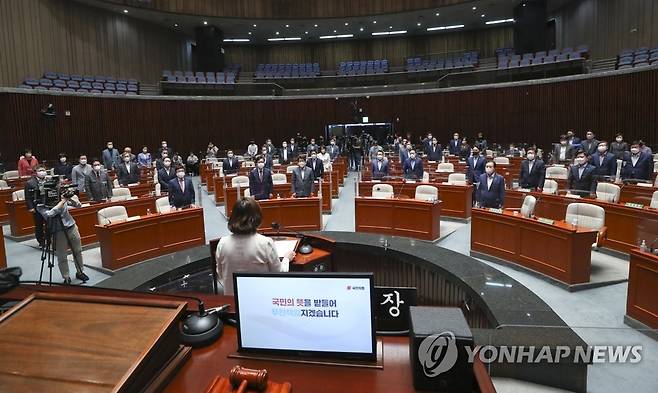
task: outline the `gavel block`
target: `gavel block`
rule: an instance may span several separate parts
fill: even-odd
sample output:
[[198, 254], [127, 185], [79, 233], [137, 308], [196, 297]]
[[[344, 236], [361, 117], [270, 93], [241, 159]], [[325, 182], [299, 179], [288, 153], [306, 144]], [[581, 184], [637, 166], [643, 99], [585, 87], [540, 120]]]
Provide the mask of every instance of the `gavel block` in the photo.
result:
[[240, 366], [235, 366], [230, 372], [228, 378], [220, 376], [216, 376], [204, 393], [289, 393], [293, 390], [289, 382], [280, 383], [268, 381], [268, 374], [267, 370], [257, 370], [244, 368]]

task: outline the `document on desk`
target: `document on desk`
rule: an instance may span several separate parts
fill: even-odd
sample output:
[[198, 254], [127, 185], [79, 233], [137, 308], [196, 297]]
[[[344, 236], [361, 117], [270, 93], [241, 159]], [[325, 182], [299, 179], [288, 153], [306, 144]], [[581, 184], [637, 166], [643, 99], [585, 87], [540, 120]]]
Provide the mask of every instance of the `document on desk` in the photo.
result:
[[275, 240], [274, 243], [275, 248], [279, 257], [282, 258], [292, 251], [295, 251], [298, 243], [298, 239], [286, 239], [282, 240]]

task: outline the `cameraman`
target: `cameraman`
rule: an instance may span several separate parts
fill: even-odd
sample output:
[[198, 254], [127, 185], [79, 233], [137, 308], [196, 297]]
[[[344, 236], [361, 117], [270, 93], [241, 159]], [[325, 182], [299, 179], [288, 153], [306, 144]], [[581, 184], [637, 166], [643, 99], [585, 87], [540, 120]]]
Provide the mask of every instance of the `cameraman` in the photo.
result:
[[70, 245], [73, 255], [76, 268], [76, 278], [84, 283], [90, 279], [83, 271], [82, 249], [81, 240], [78, 228], [68, 209], [68, 206], [80, 207], [80, 202], [71, 198], [75, 195], [65, 191], [57, 205], [51, 208], [44, 205], [40, 205], [36, 208], [48, 222], [49, 235], [53, 235], [54, 250], [57, 256], [59, 269], [64, 280], [64, 284], [70, 284], [71, 282], [67, 257], [67, 251]]

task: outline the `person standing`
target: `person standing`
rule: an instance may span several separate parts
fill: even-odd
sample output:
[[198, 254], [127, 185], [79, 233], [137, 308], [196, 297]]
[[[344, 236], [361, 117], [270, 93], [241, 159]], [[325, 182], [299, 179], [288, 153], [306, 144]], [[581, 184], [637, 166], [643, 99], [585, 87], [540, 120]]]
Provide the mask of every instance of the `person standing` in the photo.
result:
[[161, 146], [158, 150], [159, 156], [164, 159], [164, 153], [166, 152], [168, 157], [172, 157], [174, 152], [172, 148], [168, 146], [168, 144], [166, 140], [161, 141]]
[[193, 176], [198, 176], [199, 174], [199, 158], [195, 155], [193, 151], [190, 151], [190, 152], [186, 160], [186, 167], [187, 173]]
[[214, 142], [209, 142], [206, 153], [206, 158], [216, 158], [219, 150], [213, 143]]
[[194, 206], [195, 200], [195, 193], [193, 183], [191, 179], [185, 175], [185, 168], [182, 166], [177, 166], [175, 172], [175, 177], [169, 180], [168, 187], [169, 204], [174, 208], [178, 209], [189, 206]]
[[59, 153], [59, 160], [58, 164], [54, 167], [53, 174], [57, 176], [61, 176], [65, 179], [70, 180], [72, 179], [72, 173], [73, 165], [68, 162], [67, 157], [65, 153]]
[[26, 204], [28, 211], [33, 214], [33, 219], [35, 226], [34, 231], [35, 237], [40, 247], [44, 247], [45, 233], [45, 221], [43, 215], [36, 210], [39, 201], [36, 200], [38, 194], [43, 194], [43, 187], [46, 180], [46, 168], [41, 164], [36, 166], [31, 179], [27, 181], [24, 187], [24, 192]]
[[127, 152], [122, 155], [123, 163], [117, 166], [116, 172], [119, 184], [122, 186], [126, 186], [130, 184], [135, 184], [140, 182], [140, 172], [139, 168], [136, 163], [132, 162], [131, 159], [130, 153]]
[[148, 151], [148, 148], [149, 147], [145, 146], [142, 148], [142, 152], [139, 153], [137, 159], [138, 157], [138, 164], [140, 168], [150, 168], [152, 165], [152, 159], [151, 155]]
[[597, 146], [598, 148], [599, 141], [596, 140], [593, 131], [589, 130], [586, 133], [586, 138], [585, 140], [581, 142], [581, 149], [587, 153], [587, 156], [592, 156], [597, 150]]
[[631, 143], [630, 150], [630, 154], [626, 155], [622, 163], [621, 178], [624, 180], [651, 180], [653, 160], [651, 155], [641, 151], [639, 141], [635, 141]]
[[107, 170], [111, 170], [115, 169], [115, 166], [119, 158], [119, 154], [117, 149], [115, 149], [112, 141], [108, 141], [106, 149], [102, 151], [101, 157], [103, 166]]
[[530, 148], [527, 152], [527, 159], [522, 162], [519, 179], [519, 186], [522, 188], [533, 190], [543, 189], [545, 176], [545, 165], [544, 161], [536, 157], [536, 152], [534, 148]]
[[314, 180], [314, 175], [312, 170], [306, 166], [306, 162], [303, 157], [299, 157], [298, 162], [298, 167], [293, 169], [291, 185], [291, 193], [293, 198], [309, 197], [313, 194]]
[[615, 140], [616, 141], [612, 142], [610, 152], [615, 156], [617, 160], [623, 160], [625, 156], [629, 153], [629, 148], [628, 144], [623, 139], [623, 134], [619, 133], [615, 135]]
[[161, 192], [169, 192], [169, 184], [172, 179], [176, 177], [175, 171], [172, 167], [172, 161], [170, 157], [165, 157], [163, 160], [163, 168], [158, 171], [158, 180], [161, 186]]
[[279, 151], [279, 159], [281, 164], [290, 164], [293, 160], [293, 156], [292, 149], [288, 146], [286, 141], [284, 141], [283, 140], [281, 149]]
[[476, 190], [476, 195], [477, 207], [484, 208], [503, 208], [505, 195], [505, 179], [500, 175], [495, 172], [496, 163], [492, 161], [488, 161], [485, 165], [485, 173], [480, 176], [478, 186]]
[[85, 192], [86, 188], [86, 176], [92, 172], [92, 166], [87, 163], [87, 156], [82, 153], [79, 157], [79, 164], [72, 168], [72, 175], [71, 179], [73, 184], [76, 184], [79, 192]]
[[378, 151], [377, 155], [375, 160], [371, 162], [371, 171], [373, 180], [381, 180], [381, 179], [389, 176], [389, 165], [388, 160], [385, 160], [383, 151]]
[[569, 171], [568, 182], [568, 187], [571, 193], [583, 197], [595, 197], [595, 193], [597, 182], [595, 172], [595, 167], [588, 163], [588, 156], [586, 152], [581, 150], [576, 154], [575, 165], [572, 166]]
[[272, 176], [270, 169], [265, 166], [265, 159], [262, 155], [256, 158], [256, 167], [249, 172], [249, 185], [250, 195], [257, 200], [267, 199], [272, 198], [273, 183]]
[[248, 146], [246, 151], [246, 155], [252, 158], [254, 158], [258, 153], [258, 145], [256, 145], [254, 140], [251, 140]]
[[237, 174], [239, 169], [240, 164], [239, 164], [238, 160], [234, 156], [234, 154], [232, 150], [228, 150], [227, 154], [227, 158], [223, 160], [223, 172], [226, 176], [227, 175]]
[[306, 166], [312, 170], [315, 179], [322, 179], [324, 171], [324, 165], [322, 160], [318, 159], [316, 151], [312, 150], [310, 154], [310, 158], [307, 161]]
[[421, 159], [416, 156], [416, 151], [412, 148], [409, 152], [409, 156], [407, 160], [403, 163], [403, 168], [404, 178], [412, 180], [417, 180], [422, 179], [423, 175], [423, 163]]
[[595, 168], [595, 175], [598, 180], [608, 179], [616, 177], [617, 171], [617, 160], [614, 154], [608, 152], [608, 145], [606, 141], [600, 141], [597, 148], [597, 152], [591, 156], [590, 162]]
[[448, 146], [449, 154], [455, 156], [459, 155], [460, 150], [461, 146], [461, 142], [459, 138], [459, 133], [454, 133], [453, 135], [453, 139], [449, 141]]
[[102, 168], [100, 160], [96, 159], [92, 161], [92, 169], [86, 177], [85, 180], [85, 191], [87, 194], [87, 198], [94, 201], [106, 201], [111, 199], [113, 186], [112, 181], [109, 176], [106, 169]]
[[437, 162], [442, 160], [443, 153], [442, 151], [442, 147], [438, 142], [436, 138], [433, 138], [430, 143], [430, 145], [427, 151], [427, 157], [428, 161], [432, 161]]
[[472, 150], [472, 156], [467, 159], [468, 170], [467, 171], [467, 179], [470, 183], [474, 184], [478, 182], [481, 176], [485, 171], [485, 158], [481, 157], [480, 151], [478, 147], [474, 147]]
[[26, 149], [23, 156], [19, 158], [18, 165], [18, 172], [20, 177], [33, 176], [39, 163], [36, 157], [32, 156], [32, 152], [30, 149]]

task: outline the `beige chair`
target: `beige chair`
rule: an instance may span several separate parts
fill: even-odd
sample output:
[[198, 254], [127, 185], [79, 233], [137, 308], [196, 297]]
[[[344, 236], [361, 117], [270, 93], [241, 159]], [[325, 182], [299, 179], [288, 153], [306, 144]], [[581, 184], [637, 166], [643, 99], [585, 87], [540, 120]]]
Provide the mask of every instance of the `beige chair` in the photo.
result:
[[286, 173], [292, 173], [295, 168], [299, 166], [296, 165], [288, 165], [286, 169]]
[[621, 189], [618, 185], [610, 183], [605, 182], [601, 182], [597, 184], [596, 193], [596, 199], [599, 200], [612, 203], [618, 203], [620, 196]]
[[240, 175], [238, 176], [233, 177], [231, 181], [232, 187], [239, 187], [244, 189], [249, 187], [249, 180], [248, 176]]
[[158, 183], [155, 183], [154, 192], [155, 190], [155, 196], [160, 196], [161, 194], [161, 185], [158, 181]]
[[8, 188], [9, 187], [7, 182], [4, 180], [0, 180], [0, 189], [4, 188]]
[[599, 246], [603, 243], [605, 236], [606, 229], [605, 224], [605, 210], [601, 207], [596, 205], [585, 203], [572, 203], [567, 206], [565, 220], [567, 223], [574, 224], [579, 227], [593, 229], [599, 231], [597, 235], [597, 242], [593, 245]]
[[658, 176], [657, 176], [654, 182], [654, 186], [653, 184], [654, 187], [658, 187]]
[[273, 184], [286, 184], [287, 182], [287, 178], [285, 174], [279, 173], [275, 173], [277, 174], [272, 174], [272, 180]]
[[467, 185], [466, 176], [465, 174], [461, 173], [453, 173], [448, 176], [448, 183], [452, 185]]
[[3, 177], [2, 177], [4, 180], [13, 179], [19, 178], [19, 174], [18, 170], [12, 170], [4, 172]]
[[394, 190], [392, 185], [388, 184], [377, 184], [372, 187], [372, 197], [377, 198], [393, 198], [394, 196]]
[[485, 150], [486, 157], [492, 157], [493, 155], [493, 150], [486, 149], [488, 150]]
[[12, 193], [12, 201], [16, 202], [17, 201], [21, 201], [25, 200], [25, 195], [24, 190], [17, 190]]
[[123, 206], [112, 206], [100, 210], [97, 212], [98, 224], [101, 225], [106, 225], [115, 222], [128, 219], [128, 214], [126, 208]]
[[113, 187], [115, 188], [119, 188], [120, 186], [118, 179], [114, 179], [113, 182]]
[[249, 188], [245, 188], [243, 192], [243, 196], [246, 198], [251, 197], [250, 190]]
[[436, 170], [437, 173], [454, 173], [454, 164], [452, 163], [439, 163]]
[[557, 181], [549, 179], [545, 179], [544, 187], [542, 192], [545, 194], [557, 194], [558, 190], [558, 185]]
[[415, 199], [422, 200], [434, 201], [438, 200], [438, 188], [434, 186], [426, 185], [420, 185], [416, 187], [415, 195]]
[[169, 198], [167, 197], [162, 197], [157, 199], [156, 198], [155, 204], [157, 213], [165, 213], [170, 211], [171, 210], [171, 206], [169, 202]]
[[658, 191], [655, 191], [652, 195], [651, 203], [650, 204], [650, 208], [657, 209], [658, 209]]
[[255, 167], [255, 165], [254, 161], [244, 161], [243, 163], [243, 167], [247, 168], [251, 168]]
[[658, 153], [654, 153], [653, 156], [653, 160], [654, 162], [658, 162]]
[[652, 171], [657, 172], [658, 172], [658, 161], [655, 161], [654, 164], [654, 170]]
[[131, 193], [129, 189], [125, 187], [118, 187], [120, 188], [116, 188], [112, 189], [112, 196], [110, 200], [113, 202], [118, 201], [123, 201], [128, 199], [131, 197]]
[[424, 183], [428, 183], [430, 179], [429, 173], [425, 171], [423, 172], [422, 181]]
[[550, 166], [546, 168], [545, 177], [547, 179], [567, 179], [568, 177], [568, 171], [565, 167], [555, 166]]
[[[522, 216], [528, 218], [533, 217], [535, 208], [536, 204], [536, 200], [537, 201], [535, 197], [531, 195], [526, 195], [523, 201], [522, 206], [519, 210], [521, 215]], [[516, 209], [509, 209], [512, 210], [518, 210]]]
[[510, 163], [510, 161], [508, 157], [496, 157], [495, 156], [494, 161], [497, 165], [500, 164], [505, 165], [509, 165]]

